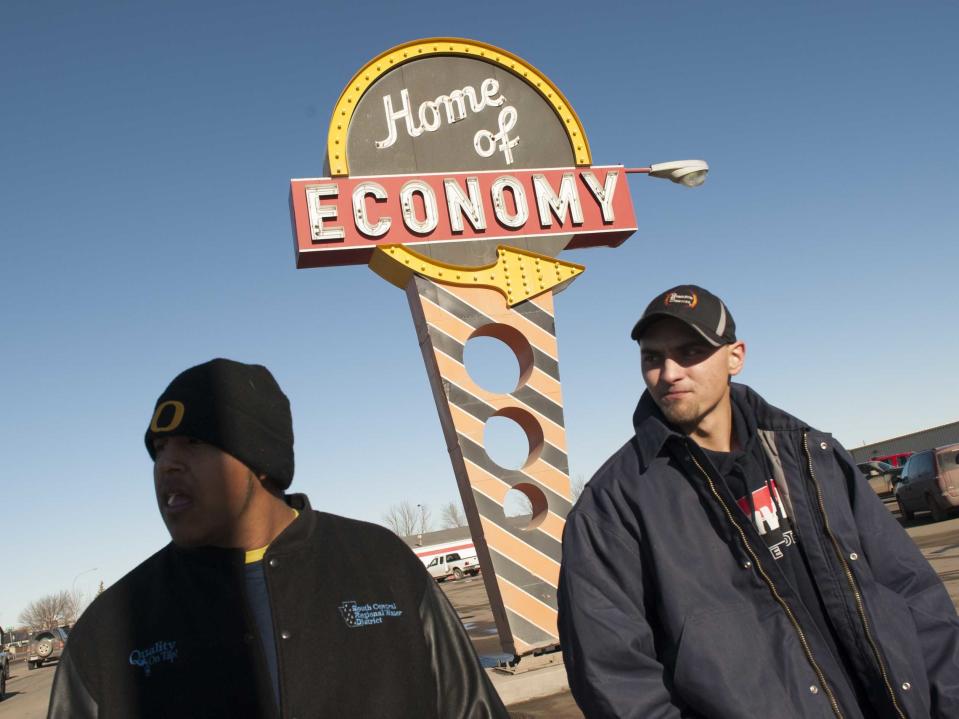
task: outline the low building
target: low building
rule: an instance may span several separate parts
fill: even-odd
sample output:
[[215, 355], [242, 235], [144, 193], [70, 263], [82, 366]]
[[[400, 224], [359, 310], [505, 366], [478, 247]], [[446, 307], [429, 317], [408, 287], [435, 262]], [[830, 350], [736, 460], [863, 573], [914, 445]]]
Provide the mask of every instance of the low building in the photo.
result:
[[472, 542], [469, 528], [465, 526], [448, 529], [445, 529], [406, 536], [402, 537], [403, 541], [415, 551], [423, 547], [464, 540]]
[[959, 421], [884, 440], [849, 450], [857, 463], [873, 459], [914, 453], [923, 450], [959, 442]]

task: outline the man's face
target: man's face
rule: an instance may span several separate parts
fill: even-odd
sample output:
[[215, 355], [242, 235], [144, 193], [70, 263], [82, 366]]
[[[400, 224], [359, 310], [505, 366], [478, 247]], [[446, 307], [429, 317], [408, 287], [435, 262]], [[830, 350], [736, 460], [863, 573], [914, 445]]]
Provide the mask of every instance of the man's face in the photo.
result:
[[669, 421], [687, 433], [692, 433], [709, 416], [728, 401], [728, 378], [741, 372], [746, 348], [742, 341], [714, 348], [694, 330], [683, 322], [665, 317], [649, 327], [640, 340], [642, 370], [645, 383], [654, 401]]
[[188, 437], [174, 436], [154, 438], [155, 459], [154, 470], [154, 483], [159, 509], [174, 543], [183, 547], [212, 546], [235, 547], [237, 529], [253, 495], [255, 475], [248, 467], [231, 455], [212, 445]]

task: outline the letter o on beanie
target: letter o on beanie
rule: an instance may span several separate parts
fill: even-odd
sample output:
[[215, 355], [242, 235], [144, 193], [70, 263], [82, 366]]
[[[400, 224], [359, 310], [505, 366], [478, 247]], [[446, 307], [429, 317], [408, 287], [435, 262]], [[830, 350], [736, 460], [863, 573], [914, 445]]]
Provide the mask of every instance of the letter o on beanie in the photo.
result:
[[292, 420], [289, 401], [268, 369], [262, 365], [246, 364], [227, 359], [217, 358], [186, 370], [177, 376], [158, 398], [150, 424], [145, 435], [146, 449], [155, 461], [154, 439], [166, 436], [188, 436], [214, 445], [242, 462], [257, 474], [266, 474], [276, 486], [286, 490], [292, 482], [294, 467]]

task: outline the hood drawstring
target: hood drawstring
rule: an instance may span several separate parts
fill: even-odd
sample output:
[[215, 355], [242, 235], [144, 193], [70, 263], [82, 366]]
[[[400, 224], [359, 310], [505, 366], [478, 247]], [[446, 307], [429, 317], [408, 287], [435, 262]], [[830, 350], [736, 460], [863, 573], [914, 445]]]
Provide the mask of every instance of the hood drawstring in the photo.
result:
[[756, 509], [753, 491], [750, 488], [748, 482], [748, 476], [744, 485], [746, 490], [746, 494], [748, 498], [748, 502], [750, 510], [750, 521], [755, 526], [757, 522], [756, 515]]
[[[764, 483], [775, 513], [781, 524], [787, 518], [784, 509], [777, 498], [778, 488], [772, 478], [773, 474], [769, 458], [761, 449], [758, 453], [762, 458], [762, 471], [764, 475]], [[755, 448], [745, 446], [745, 443], [740, 443], [743, 447], [743, 453], [736, 464], [736, 468], [743, 476], [747, 500], [750, 511], [750, 519], [754, 526], [757, 524], [754, 491], [750, 489], [748, 479], [748, 469], [743, 464], [755, 460]], [[751, 435], [749, 441], [754, 440]]]
[[759, 452], [762, 457], [763, 467], [766, 478], [765, 483], [777, 517], [781, 524], [787, 519], [784, 507], [782, 507], [778, 495], [779, 489], [776, 485], [773, 479], [773, 470], [770, 459], [764, 450]]

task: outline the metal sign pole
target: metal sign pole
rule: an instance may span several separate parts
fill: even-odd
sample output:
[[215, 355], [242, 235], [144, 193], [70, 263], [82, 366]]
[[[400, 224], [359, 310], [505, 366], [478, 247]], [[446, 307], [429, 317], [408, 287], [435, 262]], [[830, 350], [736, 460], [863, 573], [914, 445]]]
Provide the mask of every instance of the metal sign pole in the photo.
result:
[[[511, 309], [496, 290], [443, 285], [417, 276], [408, 283], [406, 290], [423, 356], [471, 532], [483, 570], [484, 581], [504, 651], [520, 656], [558, 643], [556, 590], [558, 582], [563, 525], [571, 504], [552, 292], [548, 292]], [[513, 350], [520, 364], [520, 383], [510, 394], [486, 392], [469, 377], [462, 360], [466, 341], [477, 336], [497, 337]], [[523, 429], [529, 441], [529, 455], [520, 469], [508, 470], [496, 465], [485, 451], [483, 436], [486, 421], [493, 416], [509, 417]], [[525, 527], [505, 515], [504, 506], [509, 489], [519, 489], [529, 498], [533, 514]]]

